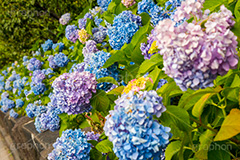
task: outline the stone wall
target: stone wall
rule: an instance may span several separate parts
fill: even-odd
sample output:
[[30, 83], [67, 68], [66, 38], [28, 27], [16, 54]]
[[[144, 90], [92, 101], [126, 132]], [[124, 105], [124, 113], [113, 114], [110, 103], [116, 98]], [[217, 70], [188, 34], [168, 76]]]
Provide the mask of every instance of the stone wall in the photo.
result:
[[0, 134], [2, 134], [6, 141], [8, 146], [11, 151], [13, 156], [14, 156], [15, 160], [43, 160], [47, 159], [47, 155], [51, 152], [53, 148], [52, 145], [56, 140], [59, 135], [59, 133], [57, 130], [56, 132], [46, 131], [42, 133], [38, 133], [35, 128], [33, 120], [27, 117], [22, 117], [15, 119], [11, 118], [8, 113], [4, 114], [1, 110], [0, 113]]

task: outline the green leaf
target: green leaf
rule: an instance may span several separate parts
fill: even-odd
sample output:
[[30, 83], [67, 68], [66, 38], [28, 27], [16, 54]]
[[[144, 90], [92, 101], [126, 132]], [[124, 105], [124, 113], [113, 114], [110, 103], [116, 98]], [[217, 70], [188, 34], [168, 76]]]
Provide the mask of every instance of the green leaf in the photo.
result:
[[140, 14], [142, 20], [142, 24], [143, 26], [147, 24], [149, 21], [151, 17], [149, 16], [150, 15], [145, 12], [144, 12]]
[[211, 142], [212, 143], [214, 135], [215, 135], [215, 132], [208, 130], [206, 130], [202, 135], [201, 133], [200, 139], [199, 137], [200, 143], [199, 148], [197, 152], [195, 154], [196, 157], [200, 159], [207, 159], [208, 157], [208, 151], [210, 147]]
[[197, 101], [197, 102], [194, 106], [192, 110], [192, 112], [193, 116], [198, 117], [200, 117], [203, 111], [203, 109], [208, 99], [209, 99], [214, 95], [217, 93], [208, 93], [204, 95]]
[[153, 87], [154, 89], [157, 88], [161, 74], [160, 75], [161, 71], [157, 66], [156, 66], [154, 70], [150, 73], [148, 77], [150, 77], [153, 81]]
[[125, 52], [123, 52], [120, 50], [118, 51], [114, 54], [107, 60], [103, 66], [103, 68], [105, 68], [109, 67], [116, 62], [124, 62], [128, 60], [124, 53]]
[[107, 111], [109, 108], [110, 101], [106, 94], [103, 90], [98, 90], [96, 94], [92, 97], [91, 102], [92, 107], [98, 111]]
[[107, 93], [108, 94], [121, 95], [122, 92], [124, 88], [124, 86], [120, 86], [120, 87], [115, 88]]
[[112, 142], [111, 142], [107, 139], [105, 140], [104, 140], [100, 142], [96, 145], [96, 149], [101, 152], [103, 153], [107, 153], [112, 152], [112, 148], [113, 148]]
[[98, 84], [99, 83], [108, 82], [113, 84], [118, 85], [118, 82], [112, 77], [104, 77], [97, 79]]
[[235, 74], [233, 81], [230, 87], [232, 88], [236, 87], [240, 87], [240, 83], [238, 82], [240, 82], [240, 78], [239, 78], [238, 74]]
[[229, 155], [228, 147], [232, 147], [232, 144], [229, 145], [225, 143], [223, 143], [217, 142], [219, 143], [214, 142], [212, 143], [211, 143], [208, 154], [208, 159], [211, 160], [231, 160], [230, 153]]
[[188, 132], [191, 130], [190, 120], [189, 119], [189, 115], [187, 111], [183, 109], [176, 106], [171, 105], [166, 107], [168, 109], [164, 112], [163, 112], [161, 117], [160, 118], [161, 122], [164, 122], [164, 125], [167, 125], [172, 123], [176, 126], [177, 126], [179, 130], [183, 131]]
[[203, 5], [204, 9], [203, 7], [203, 10], [208, 9], [212, 12], [213, 11], [214, 11], [218, 8], [219, 8], [223, 3], [226, 7], [228, 3], [228, 0], [205, 0], [204, 4]]
[[214, 140], [215, 141], [221, 141], [229, 139], [236, 135], [240, 133], [240, 122], [239, 124], [240, 110], [238, 109], [232, 109], [229, 114], [225, 119], [223, 122], [222, 126], [221, 127]]
[[90, 159], [93, 160], [103, 160], [102, 153], [97, 150], [98, 149], [92, 148], [90, 151]]
[[237, 1], [236, 6], [235, 4], [234, 14], [238, 22], [239, 20], [240, 22], [240, 10], [239, 12], [240, 8], [240, 1]]
[[93, 21], [91, 19], [87, 18], [86, 29], [88, 33], [88, 34], [93, 35], [92, 33], [92, 29]]
[[142, 75], [154, 69], [155, 67], [163, 64], [163, 60], [161, 55], [160, 54], [156, 54], [154, 55], [149, 59], [145, 60], [140, 66], [139, 68], [138, 75]]
[[178, 153], [181, 147], [181, 142], [179, 141], [173, 141], [175, 142], [171, 142], [167, 147], [165, 152], [165, 156], [166, 160], [171, 160], [174, 154]]

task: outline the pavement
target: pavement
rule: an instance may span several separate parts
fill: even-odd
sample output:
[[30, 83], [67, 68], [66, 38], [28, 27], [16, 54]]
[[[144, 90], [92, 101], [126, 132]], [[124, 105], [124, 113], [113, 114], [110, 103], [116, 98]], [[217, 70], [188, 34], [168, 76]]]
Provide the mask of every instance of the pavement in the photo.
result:
[[8, 148], [4, 139], [2, 136], [1, 132], [0, 134], [0, 159], [3, 160], [14, 160], [14, 157], [13, 157], [11, 152], [9, 148]]

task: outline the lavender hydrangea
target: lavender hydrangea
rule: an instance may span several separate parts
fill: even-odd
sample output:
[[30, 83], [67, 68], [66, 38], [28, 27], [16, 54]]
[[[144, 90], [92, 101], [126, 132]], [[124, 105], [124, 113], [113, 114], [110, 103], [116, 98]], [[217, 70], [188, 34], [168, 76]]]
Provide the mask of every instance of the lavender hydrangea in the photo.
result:
[[73, 130], [69, 129], [64, 131], [63, 131], [61, 136], [59, 139], [58, 137], [56, 141], [53, 145], [54, 149], [48, 156], [48, 160], [49, 160], [69, 159], [90, 160], [90, 152], [91, 148], [90, 143], [87, 142], [87, 139], [83, 131], [82, 133], [81, 129], [77, 129]]
[[82, 52], [84, 56], [84, 61], [87, 62], [92, 55], [94, 53], [100, 50], [97, 49], [97, 43], [93, 40], [88, 40], [86, 43], [86, 44], [82, 50]]
[[65, 34], [66, 38], [74, 43], [77, 41], [78, 37], [78, 33], [77, 26], [73, 25], [68, 25], [65, 30]]
[[95, 28], [94, 27], [95, 31], [93, 31], [93, 37], [94, 41], [99, 42], [97, 43], [102, 43], [106, 37], [107, 35], [107, 29], [105, 27], [99, 26], [99, 28]]
[[155, 44], [156, 44], [156, 40], [155, 42], [152, 38], [149, 38], [147, 42], [147, 44], [143, 43], [142, 42], [140, 48], [142, 52], [142, 55], [144, 55], [144, 59], [150, 59], [152, 55], [156, 54], [157, 53], [158, 53], [157, 49], [156, 51], [157, 47]]
[[[118, 75], [117, 64], [115, 64], [108, 68], [102, 68], [102, 67], [111, 55], [108, 53], [103, 51], [99, 51], [92, 55], [92, 56], [89, 60], [89, 61], [85, 62], [88, 64], [85, 66], [85, 70], [96, 75], [96, 79], [109, 76], [114, 78], [114, 79], [118, 80]], [[112, 84], [107, 82], [103, 82], [105, 83], [100, 83], [97, 85], [97, 89], [101, 89], [106, 91], [112, 87]]]
[[97, 0], [97, 4], [101, 7], [103, 11], [107, 11], [108, 6], [112, 0]]
[[14, 118], [15, 119], [19, 116], [18, 113], [15, 112], [14, 109], [11, 109], [10, 112], [10, 117]]
[[85, 29], [88, 17], [89, 19], [93, 19], [92, 15], [90, 14], [92, 13], [87, 13], [83, 16], [85, 17], [78, 20], [79, 29]]
[[48, 59], [49, 63], [49, 66], [54, 69], [61, 67], [63, 67], [67, 65], [69, 61], [68, 57], [63, 53], [61, 52], [58, 54], [53, 55], [55, 56], [51, 55], [50, 55]]
[[40, 61], [35, 58], [31, 58], [27, 66], [28, 70], [32, 71], [40, 69], [42, 65], [41, 61]]
[[76, 63], [72, 65], [71, 70], [70, 68], [69, 73], [76, 72], [83, 72], [84, 71], [87, 64], [86, 62], [81, 62], [83, 63], [76, 64]]
[[98, 141], [100, 136], [100, 134], [96, 133], [96, 134], [92, 131], [90, 132], [88, 132], [84, 135], [86, 135], [87, 140], [93, 140]]
[[64, 14], [63, 14], [59, 20], [60, 24], [65, 25], [71, 20], [70, 13], [66, 13]]
[[[151, 36], [157, 41], [157, 45], [160, 50], [160, 54], [163, 54], [164, 66], [163, 70], [174, 80], [184, 92], [188, 88], [195, 89], [204, 88], [213, 86], [213, 80], [219, 75], [223, 75], [227, 73], [229, 69], [236, 69], [238, 62], [238, 58], [236, 49], [237, 47], [237, 38], [230, 30], [234, 23], [231, 11], [227, 10], [224, 6], [220, 6], [220, 13], [213, 13], [209, 15], [209, 11], [202, 12], [202, 3], [195, 1], [185, 0], [175, 13], [175, 22], [169, 19], [160, 22], [153, 31]], [[176, 22], [183, 19], [189, 12], [197, 19], [202, 19], [196, 23], [195, 21], [188, 23], [184, 22], [176, 27]], [[204, 27], [200, 25], [204, 22]]]
[[166, 110], [162, 103], [162, 98], [157, 95], [156, 91], [141, 91], [135, 95], [132, 91], [127, 94], [123, 94], [120, 98], [115, 101], [116, 105], [114, 108], [106, 118], [107, 119], [104, 126], [104, 130], [106, 135], [108, 136], [109, 140], [113, 142], [113, 150], [117, 157], [121, 160], [140, 159], [140, 160], [151, 159], [158, 159], [161, 157], [162, 151], [167, 145], [171, 136], [170, 129], [169, 127], [165, 127], [158, 123], [157, 121], [153, 120], [153, 115], [160, 117], [162, 112]]
[[124, 11], [114, 18], [113, 25], [108, 27], [108, 31], [107, 33], [109, 37], [109, 42], [111, 46], [114, 50], [120, 50], [122, 46], [126, 43], [130, 43], [131, 40], [133, 36], [138, 30], [141, 25], [141, 17], [139, 16], [134, 15], [131, 11]]
[[54, 50], [58, 47], [56, 46], [59, 46], [59, 52], [61, 52], [64, 48], [64, 43], [60, 42], [52, 45], [52, 49]]
[[47, 41], [46, 40], [44, 44], [41, 44], [41, 46], [44, 52], [45, 52], [52, 49], [53, 43], [53, 41], [49, 39]]
[[65, 73], [59, 76], [59, 77], [55, 79], [52, 85], [53, 89], [54, 89], [53, 92], [56, 98], [56, 105], [64, 112], [69, 114], [75, 114], [82, 113], [88, 111], [89, 111], [90, 105], [90, 98], [92, 97], [92, 93], [96, 93], [96, 86], [97, 82], [94, 75], [88, 72], [75, 72], [71, 73]]

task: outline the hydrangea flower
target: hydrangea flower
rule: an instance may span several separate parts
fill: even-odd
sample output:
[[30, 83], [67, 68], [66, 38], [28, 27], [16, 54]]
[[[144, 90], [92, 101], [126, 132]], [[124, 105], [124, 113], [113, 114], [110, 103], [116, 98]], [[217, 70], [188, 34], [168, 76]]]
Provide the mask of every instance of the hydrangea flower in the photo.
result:
[[38, 95], [42, 93], [46, 90], [46, 87], [44, 83], [41, 82], [36, 84], [34, 83], [32, 83], [30, 84], [32, 92], [36, 95]]
[[28, 117], [32, 118], [35, 117], [40, 116], [41, 114], [46, 112], [47, 110], [46, 106], [42, 105], [41, 102], [42, 104], [41, 100], [37, 100], [39, 101], [35, 101], [34, 103], [29, 103], [26, 108], [25, 110]]
[[70, 68], [69, 73], [76, 72], [83, 72], [84, 71], [87, 64], [88, 63], [83, 62], [82, 63], [76, 64], [76, 63], [72, 65], [71, 70]]
[[24, 56], [23, 58], [23, 62], [27, 62], [29, 60], [28, 57], [29, 56]]
[[92, 15], [90, 13], [86, 13], [84, 16], [84, 18], [78, 20], [79, 29], [85, 29], [87, 21], [87, 18], [92, 19], [93, 19]]
[[65, 67], [68, 63], [69, 61], [68, 57], [63, 53], [61, 52], [58, 54], [53, 55], [55, 56], [51, 55], [50, 55], [48, 59], [49, 63], [49, 66], [54, 69], [61, 67]]
[[2, 74], [4, 74], [4, 76], [7, 76], [8, 73], [5, 69], [4, 71], [3, 69]]
[[90, 36], [85, 29], [80, 29], [82, 30], [78, 30], [78, 35], [79, 41], [83, 44], [85, 44], [88, 39]]
[[70, 13], [66, 13], [64, 14], [63, 14], [59, 20], [60, 24], [65, 25], [71, 20]]
[[122, 46], [126, 43], [129, 44], [133, 36], [137, 31], [141, 25], [141, 17], [139, 16], [134, 15], [131, 11], [124, 11], [114, 18], [113, 25], [108, 27], [108, 31], [107, 33], [109, 37], [109, 42], [111, 46], [114, 50], [120, 50]]
[[[151, 36], [157, 41], [157, 45], [160, 50], [160, 54], [163, 54], [164, 65], [163, 69], [167, 75], [174, 79], [178, 86], [184, 91], [188, 88], [195, 89], [204, 88], [213, 86], [213, 80], [219, 75], [225, 75], [229, 69], [236, 69], [238, 62], [238, 58], [236, 49], [237, 47], [237, 38], [230, 30], [234, 23], [232, 13], [223, 6], [220, 7], [220, 12], [209, 14], [208, 10], [203, 13], [201, 9], [203, 4], [197, 1], [185, 0], [175, 13], [175, 21], [181, 20], [189, 12], [201, 21], [196, 22], [194, 21], [190, 23], [184, 22], [176, 27], [176, 22], [168, 19], [160, 21], [153, 31]], [[204, 22], [204, 27], [200, 25]]]
[[128, 8], [136, 3], [135, 0], [121, 0], [121, 3]]
[[93, 16], [98, 15], [96, 14], [100, 12], [101, 15], [103, 12], [102, 8], [97, 6], [96, 5], [93, 9], [89, 9], [89, 11]]
[[8, 80], [6, 80], [5, 85], [5, 90], [11, 91], [12, 89], [11, 82]]
[[[96, 79], [109, 76], [114, 78], [114, 79], [118, 80], [118, 75], [117, 64], [115, 64], [108, 68], [102, 68], [102, 67], [111, 55], [108, 53], [103, 51], [99, 51], [94, 54], [91, 55], [93, 56], [89, 59], [90, 60], [84, 63], [88, 63], [85, 66], [85, 70], [96, 75]], [[97, 89], [101, 89], [106, 91], [112, 87], [112, 83], [104, 82], [105, 83], [101, 83], [97, 84]]]
[[2, 111], [6, 113], [9, 109], [11, 109], [15, 107], [15, 104], [13, 100], [9, 99], [9, 94], [7, 92], [3, 92], [1, 95], [0, 106], [2, 106], [1, 108], [1, 112]]
[[34, 72], [33, 70], [33, 75], [31, 79], [32, 80], [32, 84], [37, 84], [42, 82], [46, 77], [43, 71], [41, 70], [35, 70]]
[[75, 114], [82, 113], [87, 111], [91, 108], [90, 105], [90, 101], [89, 101], [92, 96], [92, 92], [95, 93], [96, 91], [96, 86], [97, 82], [94, 75], [88, 72], [75, 72], [71, 73], [65, 73], [61, 75], [57, 78], [54, 81], [52, 85], [53, 89], [53, 92], [56, 99], [54, 105], [56, 105], [64, 112], [69, 114]]
[[68, 25], [65, 30], [65, 34], [66, 38], [74, 43], [77, 41], [78, 37], [78, 33], [77, 26], [73, 25]]
[[31, 71], [37, 70], [40, 69], [42, 65], [41, 61], [40, 61], [35, 58], [31, 58], [27, 66], [27, 69]]
[[103, 11], [107, 11], [108, 6], [112, 0], [97, 0], [97, 4], [101, 7]]
[[95, 25], [99, 27], [101, 22], [104, 21], [100, 18], [99, 18], [96, 16], [94, 20], [94, 23], [97, 24]]
[[107, 29], [105, 27], [99, 26], [99, 28], [93, 28], [93, 38], [96, 42], [101, 43], [103, 42], [107, 35]]
[[159, 159], [162, 153], [162, 150], [165, 149], [168, 143], [171, 136], [170, 129], [169, 127], [165, 127], [158, 123], [157, 121], [153, 120], [153, 115], [160, 117], [162, 112], [166, 110], [162, 103], [162, 98], [157, 95], [156, 91], [147, 91], [136, 93], [134, 96], [134, 92], [130, 92], [127, 94], [123, 94], [120, 98], [115, 101], [116, 105], [114, 108], [106, 118], [104, 129], [106, 135], [113, 144], [113, 150], [117, 157], [121, 160], [142, 159], [140, 160], [151, 159]]
[[96, 135], [93, 131], [90, 132], [88, 132], [84, 135], [86, 135], [87, 140], [93, 140], [98, 141], [100, 136], [101, 135], [97, 133]]
[[59, 46], [59, 52], [61, 52], [64, 48], [64, 43], [60, 42], [52, 45], [52, 49], [54, 50], [58, 47], [56, 46]]
[[10, 117], [14, 118], [15, 120], [18, 116], [18, 113], [15, 112], [14, 109], [11, 109], [10, 112]]
[[44, 44], [41, 44], [41, 46], [44, 52], [45, 52], [52, 49], [53, 43], [53, 41], [49, 39], [47, 41], [46, 40]]
[[91, 147], [89, 143], [88, 144], [87, 139], [83, 132], [82, 133], [81, 129], [77, 129], [73, 130], [69, 129], [64, 131], [63, 131], [61, 136], [59, 139], [58, 137], [56, 141], [53, 145], [54, 149], [48, 156], [48, 160], [52, 160], [67, 159], [90, 160], [90, 153]]
[[134, 79], [130, 81], [129, 82], [125, 88], [124, 86], [124, 89], [122, 93], [129, 93], [131, 91], [136, 92], [140, 92], [138, 91], [146, 89], [146, 86], [150, 84], [150, 85], [154, 83], [153, 82], [151, 78], [147, 77], [141, 77], [137, 79]]
[[24, 105], [24, 101], [21, 100], [23, 99], [16, 99], [16, 108], [20, 108]]
[[88, 40], [82, 50], [82, 52], [84, 56], [84, 61], [87, 62], [92, 55], [94, 53], [100, 50], [97, 49], [97, 43], [93, 40]]
[[149, 38], [147, 42], [147, 44], [143, 43], [142, 42], [140, 48], [142, 52], [142, 55], [144, 55], [144, 59], [150, 59], [152, 55], [153, 55], [157, 53], [158, 53], [158, 49], [156, 48], [158, 48], [156, 44], [156, 40], [155, 42], [152, 38]]

